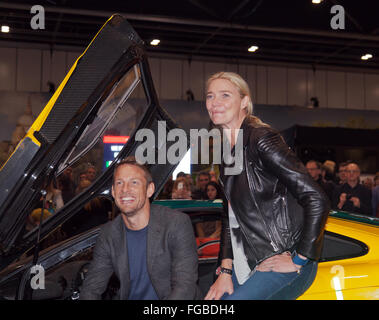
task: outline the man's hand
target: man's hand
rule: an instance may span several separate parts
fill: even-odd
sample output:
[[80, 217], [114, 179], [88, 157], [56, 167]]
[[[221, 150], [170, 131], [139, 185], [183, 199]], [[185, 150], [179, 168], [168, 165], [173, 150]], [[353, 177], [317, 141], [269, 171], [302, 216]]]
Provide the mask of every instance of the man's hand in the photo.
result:
[[341, 209], [345, 203], [347, 199], [347, 194], [345, 193], [341, 193], [340, 197], [339, 198], [338, 208]]
[[354, 206], [358, 208], [360, 208], [360, 199], [357, 197], [351, 197], [351, 199], [350, 199], [353, 203]]
[[219, 300], [226, 292], [231, 295], [234, 291], [232, 279], [232, 276], [228, 274], [222, 273], [218, 276], [218, 277], [214, 284], [211, 286], [207, 294], [204, 299], [205, 300]]

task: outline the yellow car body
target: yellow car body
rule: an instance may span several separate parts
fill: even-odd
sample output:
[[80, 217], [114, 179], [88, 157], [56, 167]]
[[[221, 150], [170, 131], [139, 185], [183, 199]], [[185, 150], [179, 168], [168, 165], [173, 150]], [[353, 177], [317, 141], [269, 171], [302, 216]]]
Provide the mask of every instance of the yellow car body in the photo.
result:
[[[323, 262], [319, 262], [318, 271], [315, 280], [311, 286], [299, 299], [314, 300], [370, 300], [379, 299], [379, 228], [377, 219], [373, 219], [360, 217], [353, 221], [331, 215], [327, 220], [326, 231], [351, 238], [351, 241], [357, 240], [367, 246], [367, 251], [356, 257]], [[375, 221], [375, 223], [370, 223], [370, 220]]]

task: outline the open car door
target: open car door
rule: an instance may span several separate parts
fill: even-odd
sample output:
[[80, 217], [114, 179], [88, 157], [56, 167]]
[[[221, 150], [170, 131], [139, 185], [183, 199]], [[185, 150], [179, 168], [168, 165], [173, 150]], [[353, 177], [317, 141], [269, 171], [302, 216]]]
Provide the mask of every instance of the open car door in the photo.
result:
[[[163, 128], [167, 131], [177, 127], [159, 104], [154, 88], [142, 41], [127, 21], [119, 15], [113, 15], [104, 25], [81, 56], [77, 60], [53, 96], [0, 171], [0, 270], [34, 245], [39, 237], [42, 239], [77, 212], [86, 203], [99, 195], [110, 196], [114, 163], [130, 155], [134, 155], [137, 148], [142, 142], [136, 140], [136, 134], [141, 128], [151, 129], [154, 134], [162, 130], [161, 120], [166, 122]], [[97, 169], [97, 178], [88, 188], [77, 194], [41, 224], [41, 228], [27, 229], [26, 225], [31, 212], [41, 206], [49, 185], [69, 167], [77, 174], [89, 162]], [[149, 164], [156, 187], [155, 197], [163, 186], [167, 178], [175, 168], [175, 164]], [[105, 156], [108, 136], [116, 138], [118, 146], [114, 153], [115, 159], [105, 163]], [[158, 140], [157, 133], [153, 152], [157, 156], [159, 150], [174, 143]]]

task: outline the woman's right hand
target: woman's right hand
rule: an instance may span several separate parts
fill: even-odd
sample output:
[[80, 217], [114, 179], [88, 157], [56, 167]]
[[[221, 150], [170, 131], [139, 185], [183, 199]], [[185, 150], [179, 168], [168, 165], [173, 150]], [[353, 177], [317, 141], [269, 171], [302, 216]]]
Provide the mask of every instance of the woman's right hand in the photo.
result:
[[220, 299], [224, 294], [225, 293], [232, 294], [234, 291], [232, 279], [231, 275], [225, 273], [221, 273], [218, 277], [214, 284], [211, 286], [207, 294], [204, 299], [205, 300], [220, 300]]

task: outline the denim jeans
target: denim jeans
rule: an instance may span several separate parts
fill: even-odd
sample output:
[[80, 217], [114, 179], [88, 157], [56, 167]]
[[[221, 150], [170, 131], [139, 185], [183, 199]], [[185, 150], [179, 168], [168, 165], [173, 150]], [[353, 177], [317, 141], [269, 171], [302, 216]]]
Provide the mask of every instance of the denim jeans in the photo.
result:
[[310, 261], [300, 269], [300, 273], [296, 272], [283, 273], [275, 272], [265, 272], [255, 271], [245, 283], [241, 285], [239, 285], [235, 276], [234, 271], [232, 277], [234, 288], [234, 292], [229, 296], [226, 292], [221, 299], [224, 300], [294, 300], [305, 292], [313, 282], [317, 272], [318, 263], [314, 261]]

